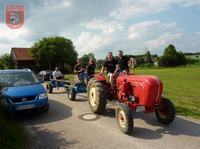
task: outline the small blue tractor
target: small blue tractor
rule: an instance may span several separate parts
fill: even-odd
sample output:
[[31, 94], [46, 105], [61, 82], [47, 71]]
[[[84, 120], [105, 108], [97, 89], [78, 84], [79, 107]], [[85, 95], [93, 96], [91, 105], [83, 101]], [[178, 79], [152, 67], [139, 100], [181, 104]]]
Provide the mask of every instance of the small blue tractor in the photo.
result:
[[49, 93], [53, 93], [53, 89], [59, 87], [63, 87], [67, 89], [70, 84], [69, 80], [62, 79], [58, 80], [53, 79], [51, 75], [50, 82], [46, 84], [46, 89], [48, 92]]
[[66, 88], [67, 92], [67, 93], [69, 100], [74, 101], [76, 100], [76, 94], [79, 93], [86, 93], [87, 91], [87, 79], [84, 78], [84, 75], [86, 75], [85, 73], [81, 73], [79, 74], [74, 76], [74, 80], [75, 84], [72, 84], [70, 85]]

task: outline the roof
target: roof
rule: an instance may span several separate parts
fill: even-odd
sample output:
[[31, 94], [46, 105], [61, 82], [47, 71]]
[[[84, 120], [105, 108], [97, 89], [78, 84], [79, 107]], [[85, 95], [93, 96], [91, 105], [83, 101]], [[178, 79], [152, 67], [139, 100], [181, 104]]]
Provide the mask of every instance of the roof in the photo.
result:
[[12, 48], [11, 51], [12, 57], [15, 58], [13, 59], [17, 61], [26, 60], [34, 60], [34, 58], [33, 58], [31, 53], [29, 52], [30, 48]]

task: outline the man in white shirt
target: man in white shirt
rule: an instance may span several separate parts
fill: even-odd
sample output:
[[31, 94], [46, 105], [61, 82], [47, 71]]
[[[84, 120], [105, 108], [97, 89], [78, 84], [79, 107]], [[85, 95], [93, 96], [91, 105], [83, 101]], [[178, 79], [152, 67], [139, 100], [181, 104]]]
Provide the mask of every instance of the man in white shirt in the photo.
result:
[[63, 75], [62, 74], [59, 70], [58, 67], [55, 67], [55, 71], [53, 73], [53, 79], [56, 80], [57, 85], [57, 89], [59, 89], [59, 80], [63, 79]]

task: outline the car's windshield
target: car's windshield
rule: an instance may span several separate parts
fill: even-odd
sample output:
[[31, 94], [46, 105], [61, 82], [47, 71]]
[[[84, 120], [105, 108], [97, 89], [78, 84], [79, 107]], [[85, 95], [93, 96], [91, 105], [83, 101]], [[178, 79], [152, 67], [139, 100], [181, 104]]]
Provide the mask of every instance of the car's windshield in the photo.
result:
[[0, 86], [3, 87], [12, 87], [17, 86], [32, 85], [38, 83], [38, 81], [35, 76], [32, 72], [17, 72], [15, 73], [0, 73]]

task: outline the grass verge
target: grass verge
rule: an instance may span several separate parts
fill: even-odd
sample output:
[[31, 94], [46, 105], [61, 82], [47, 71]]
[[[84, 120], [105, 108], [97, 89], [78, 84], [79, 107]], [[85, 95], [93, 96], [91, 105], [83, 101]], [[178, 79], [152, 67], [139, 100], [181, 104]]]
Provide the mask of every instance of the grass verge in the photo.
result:
[[21, 123], [16, 122], [12, 120], [8, 119], [3, 116], [2, 115], [0, 111], [0, 148], [3, 149], [24, 149], [28, 148], [29, 142], [28, 136], [24, 128]]

